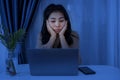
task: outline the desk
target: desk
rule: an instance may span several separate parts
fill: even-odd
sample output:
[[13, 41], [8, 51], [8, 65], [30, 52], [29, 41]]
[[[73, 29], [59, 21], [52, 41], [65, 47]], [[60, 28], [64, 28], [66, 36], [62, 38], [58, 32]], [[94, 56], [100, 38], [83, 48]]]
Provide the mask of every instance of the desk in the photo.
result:
[[[11, 76], [5, 73], [0, 73], [0, 79], [3, 80], [120, 80], [120, 69], [110, 66], [102, 65], [85, 65], [96, 71], [96, 74], [94, 75], [85, 75], [82, 73], [80, 71], [78, 76], [31, 76], [29, 70], [29, 66], [27, 65], [19, 65], [18, 69], [17, 67], [18, 72], [16, 76]], [[85, 66], [84, 64], [83, 66]]]

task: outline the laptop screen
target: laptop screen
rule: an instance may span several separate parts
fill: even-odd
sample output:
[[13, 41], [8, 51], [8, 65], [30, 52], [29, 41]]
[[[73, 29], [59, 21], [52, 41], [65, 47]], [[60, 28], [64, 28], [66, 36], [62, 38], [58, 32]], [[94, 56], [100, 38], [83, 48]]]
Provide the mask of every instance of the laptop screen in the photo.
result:
[[57, 49], [28, 49], [27, 52], [28, 62], [30, 67], [30, 71], [31, 75], [50, 75], [48, 76], [53, 75], [77, 75], [78, 73], [78, 56], [79, 50], [77, 49], [59, 49], [55, 48]]

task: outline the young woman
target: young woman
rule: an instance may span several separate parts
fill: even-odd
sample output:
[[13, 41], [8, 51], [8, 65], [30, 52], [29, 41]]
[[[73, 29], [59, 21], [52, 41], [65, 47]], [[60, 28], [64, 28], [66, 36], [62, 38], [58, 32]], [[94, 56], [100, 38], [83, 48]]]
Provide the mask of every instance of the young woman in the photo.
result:
[[79, 36], [76, 32], [72, 31], [71, 27], [71, 23], [70, 22], [69, 17], [64, 7], [61, 5], [50, 4], [45, 10], [44, 13], [44, 18], [42, 28], [40, 34], [39, 33], [38, 38], [36, 48], [79, 48]]

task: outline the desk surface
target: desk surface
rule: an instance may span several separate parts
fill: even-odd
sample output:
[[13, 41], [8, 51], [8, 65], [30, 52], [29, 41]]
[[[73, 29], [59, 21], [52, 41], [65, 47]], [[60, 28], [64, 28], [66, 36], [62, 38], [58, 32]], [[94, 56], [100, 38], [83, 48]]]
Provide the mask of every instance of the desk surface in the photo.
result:
[[27, 65], [19, 65], [19, 67], [17, 67], [17, 75], [13, 76], [11, 76], [8, 74], [0, 72], [0, 78], [3, 80], [120, 80], [120, 69], [110, 66], [102, 65], [84, 65], [82, 66], [87, 66], [94, 70], [95, 72], [96, 70], [96, 74], [92, 75], [85, 75], [81, 72], [79, 70], [79, 75], [77, 76], [31, 76], [29, 70], [29, 66]]

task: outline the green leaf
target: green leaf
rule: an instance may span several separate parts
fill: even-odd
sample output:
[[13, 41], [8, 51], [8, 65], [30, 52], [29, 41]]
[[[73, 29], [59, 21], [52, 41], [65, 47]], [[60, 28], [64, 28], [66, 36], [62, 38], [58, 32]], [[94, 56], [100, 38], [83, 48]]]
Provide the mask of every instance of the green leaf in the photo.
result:
[[4, 45], [9, 49], [13, 49], [11, 50], [15, 49], [16, 45], [17, 40], [18, 41], [21, 41], [22, 40], [25, 33], [25, 30], [24, 29], [20, 29], [17, 31], [13, 33], [9, 33], [9, 29], [8, 31], [7, 27], [2, 27], [2, 28], [4, 32], [4, 34], [0, 34], [0, 39], [3, 45]]

